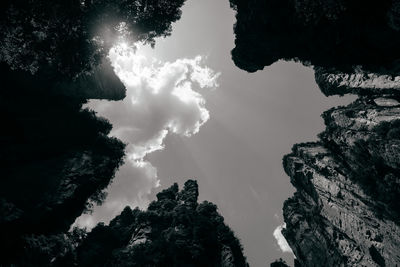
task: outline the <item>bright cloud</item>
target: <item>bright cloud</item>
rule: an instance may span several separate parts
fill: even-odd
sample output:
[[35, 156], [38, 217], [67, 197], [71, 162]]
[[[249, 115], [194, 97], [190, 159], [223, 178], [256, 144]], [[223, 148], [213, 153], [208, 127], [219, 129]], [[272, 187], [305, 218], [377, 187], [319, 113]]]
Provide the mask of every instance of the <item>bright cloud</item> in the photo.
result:
[[282, 252], [286, 252], [293, 253], [292, 250], [286, 240], [282, 234], [282, 229], [286, 228], [286, 224], [285, 223], [281, 225], [280, 225], [274, 230], [273, 235], [277, 241], [278, 245]]
[[170, 133], [186, 136], [190, 136], [197, 133], [202, 125], [209, 119], [209, 113], [205, 106], [205, 100], [199, 92], [202, 88], [216, 88], [219, 74], [202, 65], [202, 57], [198, 56], [193, 59], [179, 59], [174, 62], [162, 62], [148, 59], [140, 54], [140, 46], [136, 50], [122, 45], [111, 49], [109, 56], [115, 71], [127, 88], [127, 97], [122, 101], [91, 100], [88, 106], [102, 116], [110, 120], [113, 125], [113, 129], [110, 135], [118, 138], [127, 143], [127, 155], [126, 164], [121, 167], [108, 191], [108, 197], [103, 205], [95, 207], [92, 215], [83, 215], [77, 220], [77, 225], [90, 227], [100, 221], [107, 221], [119, 213], [127, 205], [145, 208], [149, 202], [147, 196], [152, 189], [160, 185], [157, 175], [157, 170], [144, 158], [150, 153], [164, 148], [163, 140]]

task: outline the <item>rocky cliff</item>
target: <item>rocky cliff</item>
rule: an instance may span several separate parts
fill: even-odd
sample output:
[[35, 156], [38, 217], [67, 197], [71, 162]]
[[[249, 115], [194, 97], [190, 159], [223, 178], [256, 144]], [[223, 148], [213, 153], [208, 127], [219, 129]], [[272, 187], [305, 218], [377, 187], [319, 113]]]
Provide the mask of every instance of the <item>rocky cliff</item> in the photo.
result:
[[283, 233], [299, 262], [303, 266], [393, 266], [400, 265], [400, 251], [399, 198], [400, 192], [399, 151], [400, 137], [399, 130], [400, 106], [397, 96], [377, 96], [371, 91], [369, 96], [363, 96], [348, 106], [334, 108], [324, 113], [326, 129], [320, 136], [320, 142], [295, 145], [291, 154], [284, 157], [284, 168], [296, 190], [294, 196], [286, 201], [283, 208], [286, 227]]
[[347, 72], [338, 71], [338, 70], [320, 67], [315, 67], [315, 79], [320, 89], [326, 96], [335, 95], [353, 94], [364, 95], [396, 94], [400, 93], [400, 76], [396, 75], [371, 72], [356, 68], [351, 71]]
[[236, 23], [234, 27], [235, 37], [235, 47], [232, 51], [232, 58], [235, 64], [240, 68], [250, 72], [254, 72], [272, 64], [280, 59], [300, 61], [304, 64], [329, 68], [333, 67], [344, 72], [349, 71], [355, 66], [362, 65], [367, 71], [382, 73], [382, 69], [398, 72], [397, 66], [400, 58], [400, 53], [397, 48], [400, 43], [399, 20], [399, 0], [370, 1], [350, 0], [346, 1], [318, 0], [230, 0], [231, 6], [236, 12]]
[[316, 81], [324, 95], [358, 94], [360, 99], [345, 107], [333, 108], [322, 115], [327, 127], [316, 142], [295, 145], [291, 154], [285, 156], [283, 162], [284, 168], [296, 190], [294, 196], [285, 202], [283, 210], [286, 228], [283, 232], [297, 259], [296, 264], [303, 266], [400, 266], [400, 238], [399, 234], [400, 194], [400, 83], [399, 74], [400, 14], [399, 1], [378, 1], [280, 0], [230, 0], [231, 6], [236, 12], [235, 37], [235, 47], [232, 51], [232, 59], [238, 67], [249, 72], [260, 70], [279, 60], [292, 60], [314, 68]]

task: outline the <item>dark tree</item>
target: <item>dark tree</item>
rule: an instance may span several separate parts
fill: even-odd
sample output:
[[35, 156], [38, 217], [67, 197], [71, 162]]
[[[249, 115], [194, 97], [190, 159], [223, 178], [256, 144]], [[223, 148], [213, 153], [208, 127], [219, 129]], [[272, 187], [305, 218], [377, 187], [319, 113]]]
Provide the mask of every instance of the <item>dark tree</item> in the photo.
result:
[[149, 206], [147, 211], [141, 211], [137, 209], [132, 210], [128, 207], [118, 216], [112, 220], [108, 226], [100, 224], [91, 231], [76, 250], [77, 260], [76, 265], [81, 266], [221, 266], [247, 266], [239, 241], [225, 223], [223, 217], [218, 214], [216, 206], [209, 202], [197, 203], [198, 189], [196, 181], [188, 180], [185, 184], [184, 189], [179, 192], [177, 184], [157, 194], [157, 201], [153, 201]]
[[171, 23], [178, 20], [181, 14], [180, 9], [185, 0], [168, 1], [164, 0], [126, 0], [122, 1], [102, 0], [81, 1], [77, 0], [64, 1], [60, 0], [53, 1], [37, 0], [29, 1], [25, 0], [3, 1], [0, 13], [0, 61], [5, 62], [13, 69], [21, 69], [34, 74], [39, 72], [51, 76], [56, 80], [63, 78], [75, 78], [90, 73], [100, 63], [112, 45], [120, 38], [127, 38], [131, 41], [142, 41], [154, 45], [155, 38], [169, 35], [171, 31]]
[[138, 0], [134, 1], [26, 0], [7, 1], [0, 2], [0, 70], [3, 78], [0, 93], [0, 110], [4, 118], [0, 135], [0, 144], [2, 148], [0, 153], [2, 177], [0, 184], [0, 235], [2, 239], [0, 250], [0, 265], [41, 266], [54, 265], [54, 259], [62, 263], [59, 257], [68, 262], [75, 257], [74, 250], [79, 242], [66, 233], [77, 217], [90, 208], [89, 202], [103, 202], [105, 195], [105, 189], [112, 180], [117, 169], [123, 162], [125, 144], [116, 139], [107, 137], [112, 127], [106, 119], [97, 117], [93, 111], [82, 109], [82, 105], [90, 98], [119, 100], [125, 97], [125, 88], [114, 72], [105, 56], [112, 44], [123, 39], [154, 44], [154, 38], [170, 35], [172, 23], [180, 18], [183, 0], [169, 1]]

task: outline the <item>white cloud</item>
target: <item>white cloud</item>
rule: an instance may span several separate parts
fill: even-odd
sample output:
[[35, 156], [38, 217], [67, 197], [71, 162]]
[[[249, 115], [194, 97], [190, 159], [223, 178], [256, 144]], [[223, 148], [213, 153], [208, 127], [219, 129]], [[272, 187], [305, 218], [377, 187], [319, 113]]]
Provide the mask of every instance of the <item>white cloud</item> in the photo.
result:
[[292, 250], [286, 240], [282, 234], [282, 229], [286, 228], [286, 224], [285, 223], [281, 225], [280, 225], [274, 230], [273, 235], [277, 241], [278, 245], [282, 252], [286, 252], [291, 253], [293, 254]]
[[202, 57], [198, 56], [193, 59], [179, 59], [172, 63], [155, 61], [140, 55], [140, 46], [136, 51], [126, 46], [116, 46], [110, 51], [109, 55], [115, 71], [127, 88], [127, 97], [122, 101], [91, 100], [88, 105], [100, 115], [108, 119], [113, 125], [113, 129], [110, 135], [118, 138], [127, 143], [127, 157], [125, 165], [121, 167], [108, 191], [108, 197], [103, 205], [95, 207], [92, 215], [84, 215], [77, 219], [76, 225], [92, 227], [98, 221], [107, 221], [119, 213], [127, 205], [145, 208], [149, 202], [147, 196], [153, 188], [159, 186], [160, 182], [157, 177], [157, 170], [144, 158], [150, 153], [164, 148], [163, 139], [170, 133], [186, 136], [190, 136], [197, 133], [202, 125], [209, 119], [209, 113], [205, 106], [205, 99], [198, 91], [203, 88], [216, 88], [218, 85], [216, 81], [219, 75], [209, 68], [202, 65]]

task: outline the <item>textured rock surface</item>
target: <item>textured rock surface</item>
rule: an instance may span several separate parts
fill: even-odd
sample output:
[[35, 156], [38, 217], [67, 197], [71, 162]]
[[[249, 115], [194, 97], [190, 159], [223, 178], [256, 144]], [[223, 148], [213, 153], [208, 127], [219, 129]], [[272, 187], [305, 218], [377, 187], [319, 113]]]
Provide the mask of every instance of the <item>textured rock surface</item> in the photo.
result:
[[398, 129], [400, 114], [396, 96], [389, 97], [364, 97], [345, 107], [333, 108], [323, 114], [327, 128], [320, 136], [321, 142], [294, 145], [292, 153], [284, 157], [284, 167], [297, 191], [284, 205], [284, 216], [287, 227], [282, 232], [302, 266], [393, 266], [400, 265], [400, 254], [399, 197], [400, 193], [399, 158], [400, 136]]
[[350, 93], [363, 95], [400, 93], [400, 76], [386, 75], [359, 70], [358, 71], [346, 73], [333, 70], [324, 69], [320, 67], [315, 67], [315, 79], [321, 90], [326, 96], [334, 95], [338, 94], [342, 95]]
[[374, 259], [369, 250], [376, 250], [387, 266], [393, 266], [400, 263], [399, 251], [400, 229], [393, 221], [377, 217], [374, 205], [375, 199], [365, 194], [360, 186], [355, 183], [350, 179], [345, 167], [336, 161], [331, 152], [318, 143], [310, 143], [295, 146], [293, 153], [287, 156], [284, 161], [285, 169], [297, 191], [293, 197], [285, 202], [284, 209], [284, 217], [287, 226], [283, 233], [299, 261], [305, 266], [375, 266], [379, 260]]

